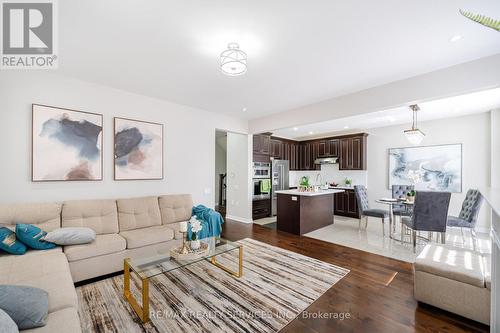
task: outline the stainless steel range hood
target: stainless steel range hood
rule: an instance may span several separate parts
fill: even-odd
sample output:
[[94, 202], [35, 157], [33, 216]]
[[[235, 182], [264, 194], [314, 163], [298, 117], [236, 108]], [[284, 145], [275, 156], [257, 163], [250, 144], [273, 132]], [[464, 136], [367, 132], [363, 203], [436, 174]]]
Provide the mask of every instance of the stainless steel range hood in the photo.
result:
[[319, 158], [314, 161], [315, 164], [323, 165], [321, 164], [337, 164], [338, 162], [338, 158]]

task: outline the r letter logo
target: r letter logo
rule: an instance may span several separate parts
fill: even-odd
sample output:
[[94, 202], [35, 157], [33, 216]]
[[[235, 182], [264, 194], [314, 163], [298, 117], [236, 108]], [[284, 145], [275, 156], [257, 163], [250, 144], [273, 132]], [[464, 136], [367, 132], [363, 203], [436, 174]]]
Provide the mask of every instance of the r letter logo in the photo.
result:
[[57, 68], [57, 62], [55, 32], [55, 5], [54, 1], [34, 1], [30, 2], [12, 1], [4, 0], [2, 3], [2, 50], [1, 69], [18, 69], [43, 68], [48, 69]]

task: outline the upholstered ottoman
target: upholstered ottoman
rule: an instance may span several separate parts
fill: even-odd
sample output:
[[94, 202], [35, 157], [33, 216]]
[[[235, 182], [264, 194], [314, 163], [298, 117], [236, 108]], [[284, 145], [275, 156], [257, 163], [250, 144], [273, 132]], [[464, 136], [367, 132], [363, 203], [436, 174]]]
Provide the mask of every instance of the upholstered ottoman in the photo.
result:
[[489, 325], [490, 319], [490, 286], [489, 277], [490, 266], [489, 257], [477, 252], [465, 249], [435, 244], [428, 244], [417, 258], [414, 267], [414, 295], [417, 300], [483, 323]]

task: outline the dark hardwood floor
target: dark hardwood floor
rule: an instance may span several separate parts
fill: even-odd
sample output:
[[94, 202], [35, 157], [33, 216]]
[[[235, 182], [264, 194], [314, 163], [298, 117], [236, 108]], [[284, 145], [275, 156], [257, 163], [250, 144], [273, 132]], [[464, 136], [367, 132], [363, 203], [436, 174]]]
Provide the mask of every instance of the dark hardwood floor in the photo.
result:
[[489, 332], [489, 327], [481, 324], [424, 304], [417, 303], [413, 297], [413, 279], [412, 264], [346, 247], [302, 236], [297, 236], [252, 224], [245, 224], [227, 220], [223, 229], [223, 236], [232, 241], [247, 238], [251, 238], [349, 269], [350, 273], [331, 288], [310, 306], [305, 310], [311, 313], [350, 313], [350, 319], [311, 319], [300, 315], [279, 333], [308, 332], [312, 333], [327, 332], [399, 332]]

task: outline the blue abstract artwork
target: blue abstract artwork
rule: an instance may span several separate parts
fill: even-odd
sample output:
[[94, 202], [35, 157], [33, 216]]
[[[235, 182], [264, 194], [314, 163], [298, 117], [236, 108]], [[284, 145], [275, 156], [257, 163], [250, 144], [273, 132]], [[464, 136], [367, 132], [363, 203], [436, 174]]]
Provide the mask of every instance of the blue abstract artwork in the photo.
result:
[[115, 180], [163, 179], [163, 125], [155, 123], [123, 118], [115, 118], [114, 123], [115, 129], [114, 138]]
[[389, 149], [389, 188], [393, 185], [407, 185], [414, 184], [417, 190], [456, 192], [462, 192], [462, 144], [448, 144], [446, 145], [425, 146], [401, 148], [393, 148]]
[[60, 181], [83, 180], [102, 180], [102, 115], [91, 113], [41, 105], [33, 104], [32, 109], [32, 119], [33, 123], [32, 134], [33, 139], [32, 176], [32, 181]]

